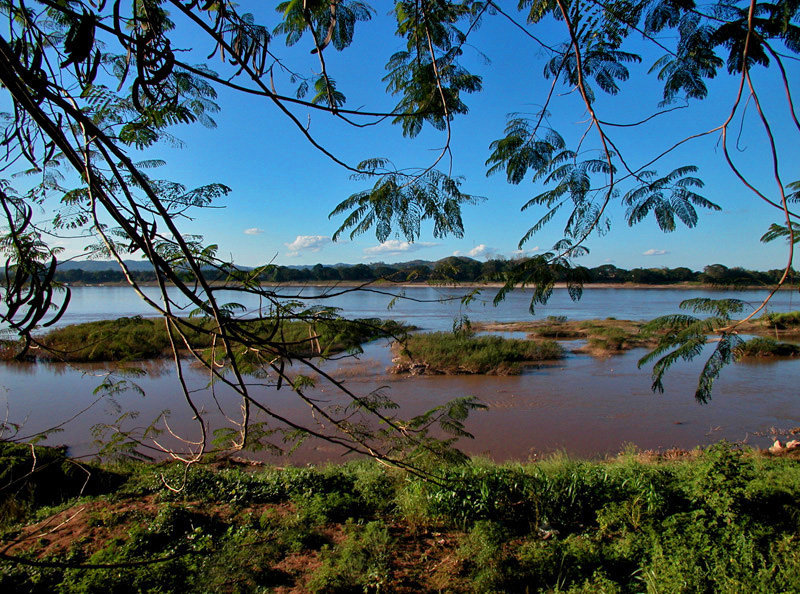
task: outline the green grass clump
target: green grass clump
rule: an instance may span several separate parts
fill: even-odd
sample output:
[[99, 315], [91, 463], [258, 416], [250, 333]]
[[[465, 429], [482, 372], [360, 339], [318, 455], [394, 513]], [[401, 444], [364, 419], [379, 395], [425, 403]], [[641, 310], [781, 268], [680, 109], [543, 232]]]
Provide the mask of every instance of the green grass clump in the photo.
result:
[[564, 350], [557, 342], [550, 340], [530, 340], [508, 339], [495, 336], [468, 336], [443, 332], [411, 335], [399, 351], [399, 361], [394, 371], [398, 373], [417, 370], [422, 367], [426, 373], [457, 374], [493, 374], [502, 375], [519, 373], [523, 364], [558, 359], [564, 357]]
[[792, 344], [779, 342], [767, 337], [755, 337], [734, 348], [734, 353], [737, 359], [748, 357], [790, 357], [800, 354], [800, 347]]
[[605, 327], [603, 328], [593, 328], [588, 339], [588, 343], [590, 347], [597, 349], [616, 351], [624, 349], [626, 345], [631, 339], [632, 335], [621, 328], [615, 327]]
[[[53, 330], [42, 338], [41, 342], [45, 348], [35, 352], [38, 358], [79, 362], [122, 361], [149, 359], [163, 356], [168, 350], [170, 346], [164, 320], [159, 318], [123, 317], [115, 320], [106, 320], [72, 325]], [[199, 348], [210, 346], [211, 338], [182, 325], [181, 330], [186, 333], [191, 345]]]
[[579, 326], [587, 340], [587, 349], [590, 353], [607, 354], [612, 354], [638, 347], [654, 345], [654, 335], [641, 331], [641, 323], [611, 318], [604, 320], [589, 320], [581, 322]]
[[560, 338], [571, 337], [573, 333], [570, 332], [566, 326], [567, 316], [559, 315], [548, 315], [545, 319], [543, 324], [537, 327], [533, 335], [543, 338]]
[[363, 526], [349, 521], [345, 526], [347, 537], [341, 544], [333, 548], [323, 547], [321, 551], [322, 566], [312, 575], [307, 588], [312, 592], [339, 593], [380, 591], [389, 584], [392, 539], [383, 521], [372, 521]]
[[789, 312], [779, 313], [771, 312], [767, 313], [761, 318], [770, 328], [785, 329], [794, 329], [800, 327], [800, 311], [793, 311]]
[[[124, 317], [114, 320], [108, 320], [72, 325], [56, 329], [38, 339], [43, 348], [28, 351], [29, 356], [42, 359], [76, 362], [132, 361], [157, 358], [171, 354], [171, 346], [164, 319], [159, 318]], [[359, 348], [362, 343], [382, 337], [401, 335], [409, 328], [391, 320], [367, 319], [346, 320], [335, 318], [323, 318], [311, 321], [295, 320], [262, 320], [243, 323], [243, 329], [262, 342], [264, 353], [287, 354], [299, 356], [330, 355]], [[215, 323], [211, 320], [198, 318], [189, 320], [178, 320], [174, 322], [191, 347], [202, 351], [212, 346]], [[16, 350], [6, 343], [0, 346], [0, 357], [12, 358]], [[233, 351], [250, 351], [232, 339]], [[176, 338], [177, 346], [184, 349], [183, 339]], [[218, 347], [215, 355], [222, 356], [222, 349]]]

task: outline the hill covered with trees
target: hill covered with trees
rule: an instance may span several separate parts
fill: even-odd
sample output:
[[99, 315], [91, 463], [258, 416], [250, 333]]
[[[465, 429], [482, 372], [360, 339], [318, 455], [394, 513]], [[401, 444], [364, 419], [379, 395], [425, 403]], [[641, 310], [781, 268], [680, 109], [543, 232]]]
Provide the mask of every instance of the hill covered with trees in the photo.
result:
[[[394, 282], [462, 282], [469, 283], [504, 282], [525, 260], [492, 259], [484, 262], [469, 258], [453, 256], [436, 261], [416, 260], [402, 263], [388, 264], [382, 262], [350, 265], [345, 264], [304, 266], [267, 266], [258, 273], [258, 279], [264, 283], [279, 282], [329, 282], [346, 281], [365, 282], [383, 280]], [[634, 268], [629, 270], [609, 264], [593, 267], [578, 267], [570, 272], [572, 276], [580, 275], [585, 283], [664, 285], [684, 283], [697, 283], [721, 286], [746, 286], [775, 285], [785, 270], [756, 271], [738, 267], [730, 268], [721, 264], [708, 265], [700, 272], [685, 267], [669, 268]], [[67, 269], [58, 269], [55, 280], [67, 283], [94, 284], [124, 282], [125, 278], [115, 262], [108, 261], [105, 268], [95, 261], [75, 262]], [[152, 270], [142, 269], [136, 270], [129, 268], [129, 275], [138, 282], [154, 282], [157, 278]], [[227, 276], [221, 271], [209, 271], [209, 278], [223, 281]], [[559, 281], [568, 281], [565, 274]], [[791, 275], [796, 278], [794, 270]]]

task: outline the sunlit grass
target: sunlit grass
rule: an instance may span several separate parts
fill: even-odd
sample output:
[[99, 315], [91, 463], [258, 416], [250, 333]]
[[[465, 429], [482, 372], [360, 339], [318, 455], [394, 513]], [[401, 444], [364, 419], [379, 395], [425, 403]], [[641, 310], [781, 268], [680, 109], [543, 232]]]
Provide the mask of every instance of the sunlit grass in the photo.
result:
[[404, 344], [396, 346], [398, 357], [396, 372], [402, 372], [423, 367], [427, 373], [460, 374], [492, 374], [503, 375], [520, 373], [521, 365], [562, 358], [565, 350], [554, 340], [529, 340], [509, 339], [496, 336], [467, 336], [453, 333], [439, 332], [411, 335]]
[[[114, 320], [106, 320], [72, 325], [56, 329], [38, 338], [39, 346], [28, 351], [27, 356], [39, 359], [74, 362], [130, 361], [156, 358], [172, 354], [172, 347], [165, 320], [161, 318], [124, 317]], [[357, 348], [363, 343], [381, 337], [390, 337], [404, 334], [407, 327], [392, 321], [373, 319], [345, 320], [341, 319], [279, 320], [267, 319], [240, 324], [240, 340], [235, 336], [230, 340], [234, 350], [256, 345], [266, 353], [287, 354], [298, 356], [329, 355]], [[189, 348], [202, 351], [216, 345], [217, 358], [225, 353], [216, 326], [212, 319], [178, 319], [171, 322], [176, 349], [187, 353]], [[0, 347], [0, 355], [5, 359], [11, 359], [19, 351], [20, 343], [6, 341]]]

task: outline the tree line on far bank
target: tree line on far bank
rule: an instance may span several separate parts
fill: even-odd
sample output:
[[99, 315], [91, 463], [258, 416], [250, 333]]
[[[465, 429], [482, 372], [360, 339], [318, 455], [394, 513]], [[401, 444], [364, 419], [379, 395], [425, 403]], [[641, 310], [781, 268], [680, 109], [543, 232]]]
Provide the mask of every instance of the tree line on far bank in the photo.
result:
[[[522, 261], [497, 259], [481, 262], [470, 258], [453, 256], [434, 262], [419, 261], [397, 264], [381, 263], [327, 266], [320, 264], [305, 268], [268, 265], [257, 273], [258, 280], [265, 282], [279, 282], [348, 281], [365, 282], [383, 279], [396, 282], [505, 282], [506, 275]], [[593, 267], [577, 267], [571, 271], [572, 278], [581, 278], [585, 284], [602, 283], [617, 284], [632, 283], [650, 285], [673, 284], [691, 282], [723, 286], [766, 285], [776, 284], [783, 273], [782, 269], [758, 271], [737, 267], [730, 268], [721, 264], [707, 265], [702, 271], [694, 271], [686, 267], [668, 268], [636, 268], [628, 270], [609, 264]], [[125, 278], [119, 269], [89, 270], [73, 268], [57, 271], [55, 278], [59, 282], [91, 284], [123, 282]], [[130, 270], [130, 277], [137, 282], [151, 282], [157, 280], [152, 270]], [[793, 270], [788, 282], [800, 279]], [[555, 280], [567, 280], [566, 276]], [[192, 275], [186, 272], [187, 280]]]

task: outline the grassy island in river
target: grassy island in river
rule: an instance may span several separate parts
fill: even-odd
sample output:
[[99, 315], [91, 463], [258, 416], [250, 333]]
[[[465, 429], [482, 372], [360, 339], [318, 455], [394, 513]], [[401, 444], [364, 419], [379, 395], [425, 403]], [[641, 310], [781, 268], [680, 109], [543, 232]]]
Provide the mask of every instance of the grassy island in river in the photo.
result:
[[394, 348], [396, 355], [394, 362], [393, 373], [430, 374], [479, 374], [506, 375], [519, 373], [523, 365], [558, 359], [564, 357], [564, 349], [555, 340], [528, 340], [508, 339], [497, 336], [475, 336], [467, 334], [437, 332], [410, 335], [404, 343], [395, 343]]
[[[652, 348], [658, 343], [659, 333], [644, 331], [645, 322], [619, 319], [568, 320], [563, 316], [549, 316], [543, 319], [520, 322], [473, 322], [466, 334], [443, 332], [407, 335], [414, 327], [389, 320], [369, 319], [349, 320], [321, 317], [304, 320], [263, 320], [250, 323], [248, 330], [265, 342], [268, 349], [272, 337], [279, 336], [283, 344], [293, 356], [331, 355], [358, 348], [361, 344], [382, 337], [403, 339], [396, 346], [395, 373], [445, 373], [511, 374], [519, 372], [523, 365], [562, 358], [564, 354], [563, 341], [584, 340], [585, 345], [573, 350], [600, 356], [614, 355], [635, 348]], [[171, 355], [169, 338], [163, 318], [123, 318], [76, 324], [55, 329], [37, 338], [39, 346], [26, 352], [26, 359], [73, 362], [108, 362], [152, 359]], [[770, 313], [738, 326], [739, 333], [759, 336], [737, 349], [737, 357], [791, 357], [800, 354], [797, 346], [781, 342], [781, 338], [793, 339], [800, 335], [800, 311], [782, 313]], [[211, 328], [212, 321], [199, 319], [176, 319], [175, 323], [193, 348], [208, 353], [214, 336], [194, 328]], [[10, 360], [20, 352], [22, 342], [5, 340], [0, 342], [0, 360]], [[508, 339], [497, 336], [474, 336], [474, 332], [526, 332], [529, 340]]]
[[[74, 362], [104, 362], [152, 359], [172, 355], [164, 318], [123, 317], [115, 320], [107, 320], [71, 325], [55, 329], [38, 338], [39, 346], [28, 351], [25, 357], [35, 359]], [[276, 344], [295, 356], [330, 355], [357, 348], [365, 342], [379, 338], [401, 336], [409, 327], [390, 320], [368, 319], [345, 320], [337, 318], [310, 318], [306, 320], [261, 320], [246, 324], [247, 330], [264, 342], [265, 350]], [[198, 319], [177, 319], [174, 323], [193, 349], [210, 352], [214, 333], [198, 332], [194, 327], [212, 329], [213, 321]], [[5, 341], [0, 352], [5, 359], [12, 359], [21, 347], [21, 343]], [[217, 344], [216, 354], [222, 353], [222, 348]], [[237, 343], [233, 340], [234, 351]]]

